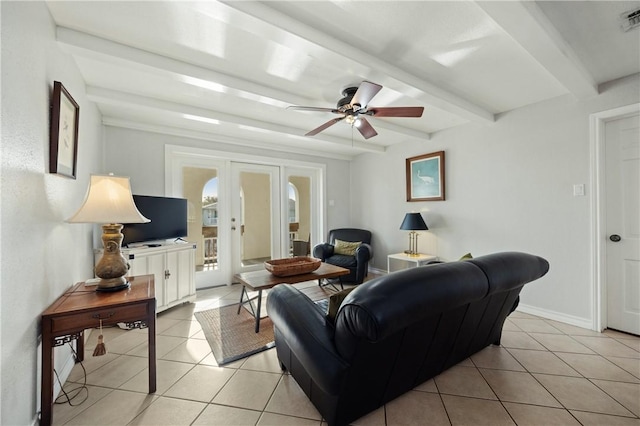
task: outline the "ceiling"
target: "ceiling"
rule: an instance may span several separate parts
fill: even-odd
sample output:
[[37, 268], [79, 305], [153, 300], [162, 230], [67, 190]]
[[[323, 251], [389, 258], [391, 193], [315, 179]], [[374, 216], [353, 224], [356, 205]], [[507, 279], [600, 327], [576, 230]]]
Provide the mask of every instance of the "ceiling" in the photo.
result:
[[[382, 152], [392, 144], [428, 140], [433, 132], [472, 122], [492, 124], [499, 113], [569, 93], [581, 99], [597, 95], [599, 84], [640, 72], [640, 29], [622, 31], [620, 14], [640, 7], [640, 1], [548, 1], [528, 2], [408, 1], [333, 1], [130, 2], [70, 1], [46, 2], [58, 27], [57, 42], [73, 56], [85, 80], [88, 98], [99, 107], [104, 124], [247, 146], [254, 148], [319, 155], [348, 159], [365, 152]], [[422, 118], [368, 118], [379, 135], [366, 140], [344, 121], [311, 138], [303, 134], [337, 116], [326, 112], [303, 112], [286, 109], [290, 104], [334, 108], [345, 87], [357, 85], [365, 79], [384, 86], [368, 106], [425, 106]]]

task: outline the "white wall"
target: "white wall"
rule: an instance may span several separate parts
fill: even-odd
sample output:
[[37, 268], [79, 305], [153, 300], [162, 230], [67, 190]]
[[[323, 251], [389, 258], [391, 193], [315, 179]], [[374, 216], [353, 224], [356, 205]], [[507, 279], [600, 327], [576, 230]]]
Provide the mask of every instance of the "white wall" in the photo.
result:
[[[84, 95], [85, 86], [72, 58], [60, 50], [55, 41], [55, 27], [44, 2], [1, 2], [2, 106], [1, 185], [1, 278], [0, 301], [1, 381], [0, 424], [33, 424], [39, 406], [38, 381], [40, 370], [37, 351], [40, 331], [40, 314], [72, 284], [92, 276], [93, 257], [92, 225], [68, 225], [64, 222], [80, 205], [86, 192], [90, 172], [101, 172], [102, 128], [97, 108]], [[49, 138], [49, 104], [54, 80], [61, 81], [80, 106], [78, 180], [48, 174]], [[63, 346], [56, 360], [57, 370], [68, 358], [68, 350]]]
[[[455, 260], [468, 251], [477, 256], [499, 251], [516, 250], [537, 254], [549, 260], [552, 268], [546, 277], [525, 287], [522, 293], [522, 303], [547, 312], [552, 316], [577, 324], [591, 325], [592, 294], [590, 268], [590, 186], [589, 114], [640, 101], [640, 77], [636, 76], [602, 86], [600, 95], [582, 102], [567, 96], [502, 114], [493, 125], [468, 125], [440, 132], [422, 143], [394, 145], [383, 155], [368, 154], [358, 157], [352, 164], [352, 225], [373, 230], [374, 266], [386, 270], [386, 254], [408, 249], [407, 233], [398, 229], [406, 212], [421, 211], [430, 230], [422, 233], [419, 239], [419, 251], [437, 255], [446, 260]], [[405, 158], [444, 149], [446, 157], [446, 201], [432, 202], [405, 202]], [[573, 184], [586, 184], [587, 196], [573, 197]]]
[[130, 176], [133, 193], [137, 194], [165, 196], [164, 179], [164, 148], [167, 144], [238, 153], [311, 162], [326, 165], [326, 198], [334, 200], [334, 206], [327, 208], [327, 230], [350, 225], [350, 204], [349, 169], [350, 165], [348, 161], [316, 157], [237, 146], [211, 141], [207, 141], [107, 126], [106, 131], [106, 170], [119, 174]]

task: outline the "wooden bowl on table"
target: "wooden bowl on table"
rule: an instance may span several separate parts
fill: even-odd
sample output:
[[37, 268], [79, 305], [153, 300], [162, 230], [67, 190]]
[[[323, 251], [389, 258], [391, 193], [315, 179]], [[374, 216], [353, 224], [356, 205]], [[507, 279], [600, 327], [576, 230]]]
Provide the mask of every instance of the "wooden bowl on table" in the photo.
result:
[[265, 262], [264, 265], [266, 270], [276, 276], [281, 277], [304, 274], [314, 271], [320, 267], [321, 260], [316, 258], [304, 256], [295, 257], [280, 259], [273, 259]]

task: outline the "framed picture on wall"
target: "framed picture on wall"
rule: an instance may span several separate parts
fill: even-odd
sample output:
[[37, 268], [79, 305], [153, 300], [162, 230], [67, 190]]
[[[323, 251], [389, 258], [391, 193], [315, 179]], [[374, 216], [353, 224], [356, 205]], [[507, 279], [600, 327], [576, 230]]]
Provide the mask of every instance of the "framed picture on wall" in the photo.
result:
[[50, 173], [60, 174], [75, 179], [77, 168], [78, 133], [79, 121], [79, 106], [60, 82], [55, 81], [53, 90], [51, 110], [50, 151]]
[[423, 201], [436, 201], [445, 200], [445, 154], [443, 150], [406, 159], [406, 193], [408, 202]]

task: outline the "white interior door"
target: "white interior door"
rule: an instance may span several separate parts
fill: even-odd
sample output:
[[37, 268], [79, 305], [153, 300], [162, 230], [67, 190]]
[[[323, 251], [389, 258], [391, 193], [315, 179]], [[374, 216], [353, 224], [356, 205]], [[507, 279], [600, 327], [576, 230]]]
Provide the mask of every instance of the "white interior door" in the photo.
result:
[[264, 261], [281, 257], [281, 227], [279, 167], [275, 166], [233, 162], [231, 166], [231, 186], [230, 199], [232, 206], [230, 222], [233, 274], [264, 268]]
[[607, 239], [606, 254], [607, 327], [618, 330], [640, 335], [640, 117], [636, 115], [607, 122], [605, 130], [606, 206], [606, 229]]

